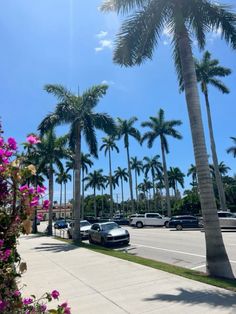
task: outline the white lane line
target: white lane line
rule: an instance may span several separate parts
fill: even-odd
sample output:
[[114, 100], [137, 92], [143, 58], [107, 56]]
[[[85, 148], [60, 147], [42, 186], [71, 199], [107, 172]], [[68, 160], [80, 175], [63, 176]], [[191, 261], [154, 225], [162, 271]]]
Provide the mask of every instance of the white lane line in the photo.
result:
[[[200, 257], [205, 258], [205, 255], [201, 255], [192, 253], [184, 252], [182, 251], [172, 250], [156, 247], [150, 246], [134, 243], [131, 244], [139, 247], [144, 247], [156, 250], [159, 250], [169, 252], [181, 254], [186, 255]], [[236, 263], [236, 261], [230, 260], [231, 263]]]
[[206, 267], [205, 263], [204, 265], [201, 265], [191, 268], [191, 270], [195, 270], [201, 268]]

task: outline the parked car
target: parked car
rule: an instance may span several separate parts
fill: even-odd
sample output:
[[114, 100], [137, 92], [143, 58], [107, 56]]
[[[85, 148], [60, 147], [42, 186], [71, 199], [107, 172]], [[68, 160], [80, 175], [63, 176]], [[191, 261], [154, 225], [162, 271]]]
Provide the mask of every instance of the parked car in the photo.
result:
[[121, 243], [128, 244], [130, 240], [130, 236], [128, 231], [124, 229], [114, 222], [108, 222], [104, 223], [94, 223], [89, 231], [89, 242], [92, 243], [99, 243], [103, 245], [114, 244]]
[[57, 220], [54, 224], [54, 228], [57, 229], [63, 229], [68, 227], [68, 223], [64, 220]]
[[129, 224], [130, 224], [133, 218], [140, 217], [144, 217], [144, 214], [139, 214], [135, 213], [137, 214], [133, 214], [129, 216]]
[[219, 219], [220, 223], [220, 227], [223, 228], [236, 228], [236, 214], [232, 213], [228, 211], [219, 211], [218, 214]]
[[[80, 234], [82, 239], [88, 239], [89, 232], [88, 234], [88, 232], [92, 225], [86, 220], [81, 220], [80, 223]], [[68, 237], [70, 239], [71, 239], [73, 235], [74, 221], [70, 223], [67, 231]]]
[[168, 225], [171, 228], [176, 228], [176, 230], [181, 230], [184, 228], [198, 228], [200, 227], [198, 218], [190, 215], [184, 215], [180, 216], [175, 216], [171, 217], [171, 218]]
[[145, 226], [168, 226], [168, 223], [170, 219], [169, 217], [165, 217], [161, 215], [158, 213], [146, 213], [146, 214], [131, 218], [130, 225], [132, 226], [136, 226], [137, 228], [141, 228]]

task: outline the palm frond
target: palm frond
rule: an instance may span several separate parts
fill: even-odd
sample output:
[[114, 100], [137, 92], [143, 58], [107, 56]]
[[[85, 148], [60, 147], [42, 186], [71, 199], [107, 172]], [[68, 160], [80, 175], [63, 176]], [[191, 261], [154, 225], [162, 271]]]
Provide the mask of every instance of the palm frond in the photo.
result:
[[221, 81], [214, 78], [210, 78], [212, 79], [209, 79], [209, 83], [214, 86], [223, 93], [226, 94], [230, 93], [230, 91], [228, 87]]
[[73, 96], [73, 94], [66, 88], [62, 85], [58, 84], [48, 84], [44, 86], [44, 90], [46, 91], [50, 94], [54, 95], [58, 100], [62, 102], [66, 102], [72, 98]]
[[93, 113], [92, 115], [91, 113], [91, 118], [95, 127], [96, 128], [103, 131], [109, 135], [116, 135], [117, 133], [116, 125], [113, 118], [107, 114], [105, 113]]
[[93, 86], [85, 91], [81, 97], [83, 106], [85, 109], [86, 110], [90, 110], [96, 106], [101, 98], [105, 95], [108, 88], [108, 85], [102, 84], [101, 85], [97, 85]]
[[146, 0], [105, 0], [100, 7], [101, 11], [106, 12], [114, 11], [118, 13], [124, 14], [130, 11], [131, 10], [138, 9], [142, 7], [148, 3], [150, 1]]

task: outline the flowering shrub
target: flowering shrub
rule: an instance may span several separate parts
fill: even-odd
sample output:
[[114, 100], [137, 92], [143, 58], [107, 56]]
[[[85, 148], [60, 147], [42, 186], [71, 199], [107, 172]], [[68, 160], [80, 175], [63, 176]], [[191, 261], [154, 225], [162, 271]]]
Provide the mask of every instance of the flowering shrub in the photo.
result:
[[[0, 127], [0, 313], [19, 314], [36, 314], [47, 313], [70, 314], [70, 309], [67, 303], [63, 303], [55, 309], [47, 309], [47, 303], [59, 298], [59, 293], [56, 289], [50, 293], [46, 293], [38, 299], [33, 295], [27, 298], [23, 298], [20, 290], [17, 285], [17, 280], [26, 269], [26, 264], [21, 262], [21, 259], [17, 251], [17, 240], [21, 232], [28, 235], [31, 231], [32, 219], [35, 212], [35, 207], [39, 205], [40, 198], [42, 197], [46, 189], [43, 185], [34, 187], [27, 184], [30, 178], [36, 174], [36, 167], [31, 164], [26, 166], [25, 157], [17, 155], [17, 144], [14, 138], [10, 137], [5, 141], [2, 135], [1, 125]], [[36, 136], [31, 135], [27, 137], [28, 145], [34, 145], [40, 142]], [[43, 207], [46, 211], [50, 204], [46, 199], [43, 203]]]

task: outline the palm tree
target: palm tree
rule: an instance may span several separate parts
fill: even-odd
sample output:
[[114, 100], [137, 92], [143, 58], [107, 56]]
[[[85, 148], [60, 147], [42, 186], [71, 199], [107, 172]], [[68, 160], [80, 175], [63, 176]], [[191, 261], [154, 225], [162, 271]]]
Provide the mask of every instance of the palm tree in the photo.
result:
[[118, 182], [120, 179], [121, 184], [121, 188], [122, 202], [122, 208], [124, 212], [124, 201], [123, 184], [123, 180], [127, 182], [128, 180], [128, 176], [129, 178], [127, 171], [127, 169], [125, 168], [118, 167], [115, 171], [115, 176]]
[[170, 184], [174, 191], [175, 195], [176, 198], [177, 196], [178, 186], [178, 182], [183, 189], [184, 187], [184, 180], [185, 174], [181, 172], [181, 170], [177, 167], [170, 167], [170, 169], [168, 173]]
[[145, 176], [147, 176], [150, 171], [151, 173], [153, 190], [153, 198], [155, 206], [156, 209], [155, 187], [155, 177], [157, 176], [161, 176], [163, 171], [162, 164], [157, 160], [161, 157], [159, 155], [155, 155], [153, 158], [145, 157], [144, 156], [144, 161], [146, 161], [146, 162], [143, 166], [143, 168]]
[[81, 163], [82, 181], [82, 191], [81, 208], [81, 219], [84, 219], [84, 193], [85, 189], [84, 184], [84, 180], [85, 174], [89, 173], [88, 172], [88, 167], [90, 167], [90, 169], [93, 165], [93, 161], [90, 159], [91, 155], [89, 154], [84, 154], [82, 151], [81, 156]]
[[196, 186], [197, 188], [198, 184], [197, 175], [197, 170], [195, 165], [191, 164], [190, 168], [188, 170], [187, 176], [190, 176], [191, 174], [192, 178], [192, 186], [194, 187]]
[[194, 60], [192, 50], [192, 46], [193, 42], [192, 37], [196, 38], [199, 48], [204, 49], [206, 42], [206, 32], [216, 29], [221, 30], [222, 36], [233, 49], [236, 49], [236, 28], [235, 21], [236, 17], [235, 13], [231, 11], [232, 7], [209, 0], [167, 0], [130, 0], [126, 1], [122, 0], [105, 0], [100, 8], [104, 11], [114, 11], [121, 14], [133, 13], [131, 17], [124, 21], [116, 40], [116, 45], [114, 55], [114, 62], [126, 66], [140, 65], [147, 59], [152, 59], [154, 49], [162, 33], [164, 28], [168, 29], [172, 39], [173, 56], [176, 67], [178, 78], [182, 77], [184, 85], [196, 163], [198, 176], [201, 204], [205, 230], [206, 248], [207, 270], [210, 275], [230, 278], [234, 277], [232, 270], [225, 248], [220, 228], [212, 182], [209, 170], [208, 159], [199, 98]]
[[231, 147], [227, 149], [227, 153], [230, 154], [232, 154], [235, 159], [236, 157], [236, 137], [229, 137], [232, 139], [235, 146], [231, 146]]
[[87, 177], [83, 180], [88, 182], [85, 187], [85, 190], [89, 189], [87, 188], [92, 188], [94, 193], [94, 214], [95, 218], [97, 218], [97, 214], [96, 199], [96, 189], [101, 190], [99, 189], [104, 188], [104, 178], [102, 174], [103, 170], [101, 169], [97, 170], [92, 171], [94, 172], [89, 173]]
[[[222, 160], [218, 165], [219, 172], [221, 177], [226, 175], [231, 168], [225, 165], [225, 164]], [[211, 173], [214, 178], [216, 177], [215, 174], [215, 169], [214, 165], [211, 164], [209, 165]]]
[[166, 193], [166, 200], [168, 216], [171, 216], [170, 198], [169, 191], [169, 181], [168, 177], [166, 160], [165, 153], [169, 153], [169, 149], [167, 140], [166, 136], [171, 136], [177, 139], [182, 139], [181, 135], [175, 128], [183, 123], [179, 120], [175, 120], [165, 121], [164, 110], [160, 109], [158, 113], [157, 117], [150, 117], [150, 120], [142, 123], [141, 125], [144, 127], [149, 127], [151, 131], [148, 131], [143, 135], [142, 142], [146, 140], [148, 141], [147, 144], [150, 149], [153, 145], [154, 142], [159, 136], [160, 138], [162, 157], [162, 162], [163, 168], [164, 178]]
[[224, 85], [222, 81], [217, 78], [227, 76], [231, 74], [231, 69], [223, 67], [219, 65], [219, 60], [215, 59], [211, 59], [211, 54], [206, 50], [201, 61], [195, 60], [196, 71], [197, 79], [201, 86], [201, 90], [204, 95], [207, 113], [209, 133], [210, 137], [212, 156], [215, 176], [218, 193], [219, 194], [220, 208], [223, 210], [227, 210], [225, 194], [221, 176], [219, 171], [218, 164], [218, 159], [217, 155], [212, 122], [211, 112], [209, 100], [209, 94], [208, 85], [211, 85], [215, 87], [220, 91], [225, 94], [229, 94], [229, 89]]
[[130, 136], [137, 140], [139, 143], [141, 139], [140, 131], [133, 126], [137, 119], [136, 117], [133, 117], [128, 120], [124, 120], [120, 118], [118, 118], [118, 125], [117, 130], [118, 128], [118, 134], [119, 138], [124, 137], [124, 147], [126, 148], [127, 156], [128, 169], [129, 179], [130, 194], [132, 209], [132, 213], [136, 212], [135, 211], [134, 201], [133, 196], [133, 186], [132, 181], [131, 166], [130, 162], [129, 143], [129, 138]]
[[81, 95], [74, 95], [71, 91], [60, 85], [46, 85], [45, 90], [56, 97], [59, 101], [54, 112], [49, 114], [44, 118], [39, 127], [39, 131], [43, 132], [55, 126], [63, 124], [70, 124], [70, 145], [74, 154], [74, 166], [75, 180], [74, 189], [74, 210], [75, 220], [73, 238], [76, 241], [80, 241], [81, 194], [80, 190], [81, 178], [81, 138], [83, 134], [89, 149], [90, 153], [97, 158], [97, 142], [95, 129], [103, 130], [107, 133], [111, 133], [115, 132], [115, 124], [112, 118], [105, 113], [95, 113], [94, 110], [99, 101], [105, 94], [108, 87], [107, 85], [96, 85], [87, 90]]
[[47, 171], [47, 175], [49, 182], [48, 187], [49, 185], [49, 200], [50, 202], [49, 213], [48, 230], [47, 228], [48, 235], [52, 235], [53, 202], [53, 194], [54, 174], [55, 170], [54, 169], [54, 164], [61, 173], [63, 170], [63, 165], [61, 160], [64, 158], [68, 158], [68, 150], [66, 146], [68, 140], [68, 136], [59, 137], [57, 138], [53, 130], [49, 129], [44, 135], [41, 139], [41, 142], [37, 144], [36, 154], [38, 167], [39, 172], [43, 171], [43, 172]]
[[68, 172], [65, 172], [61, 173], [62, 177], [62, 182], [64, 185], [64, 202], [65, 206], [64, 204], [65, 208], [65, 217], [66, 219], [66, 215], [67, 201], [67, 193], [66, 186], [69, 181], [71, 181], [72, 177], [71, 176]]
[[115, 142], [114, 137], [110, 136], [109, 136], [102, 139], [103, 144], [100, 148], [100, 151], [104, 149], [105, 155], [106, 156], [108, 152], [109, 162], [109, 177], [110, 195], [110, 218], [114, 217], [113, 216], [113, 196], [112, 181], [112, 172], [111, 155], [111, 151], [116, 150], [117, 153], [119, 153], [119, 150]]
[[130, 163], [131, 165], [131, 169], [134, 170], [135, 174], [135, 187], [136, 195], [137, 209], [138, 211], [138, 187], [137, 178], [143, 170], [143, 165], [142, 161], [140, 161], [136, 158], [138, 157], [131, 157]]
[[60, 216], [61, 218], [62, 206], [62, 198], [63, 188], [63, 184], [62, 173], [60, 172], [58, 173], [56, 173], [56, 181], [55, 179], [56, 183], [58, 183], [60, 186], [60, 198], [59, 202], [60, 206], [59, 204], [60, 208]]

